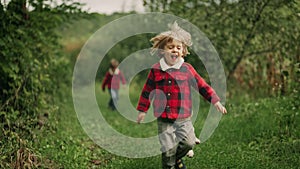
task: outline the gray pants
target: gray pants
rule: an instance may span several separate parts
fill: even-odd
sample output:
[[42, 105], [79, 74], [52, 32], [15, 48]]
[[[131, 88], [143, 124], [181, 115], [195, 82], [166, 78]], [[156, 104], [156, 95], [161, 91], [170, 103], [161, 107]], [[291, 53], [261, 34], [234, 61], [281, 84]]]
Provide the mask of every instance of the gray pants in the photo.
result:
[[110, 108], [113, 110], [115, 110], [117, 105], [117, 102], [119, 98], [118, 90], [116, 89], [109, 89], [109, 92], [111, 97], [109, 103], [108, 103]]
[[179, 119], [175, 121], [164, 119], [158, 118], [157, 120], [158, 126], [159, 142], [160, 140], [162, 155], [162, 165], [163, 169], [169, 169], [174, 167], [177, 160], [180, 159], [186, 155], [188, 151], [192, 149], [195, 144], [195, 139], [196, 137], [194, 133], [194, 128], [193, 126], [190, 118], [183, 119]]

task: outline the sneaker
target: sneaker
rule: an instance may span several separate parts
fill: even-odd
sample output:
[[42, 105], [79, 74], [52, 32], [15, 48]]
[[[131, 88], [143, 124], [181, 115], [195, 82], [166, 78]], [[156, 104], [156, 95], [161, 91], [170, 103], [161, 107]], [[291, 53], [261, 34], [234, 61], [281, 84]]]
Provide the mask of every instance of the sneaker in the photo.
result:
[[180, 160], [177, 160], [175, 165], [175, 169], [186, 169], [186, 168], [185, 164], [184, 164], [182, 159], [178, 159]]
[[189, 150], [187, 154], [186, 155], [187, 157], [192, 158], [194, 155], [194, 151], [193, 150]]
[[195, 138], [195, 144], [200, 144], [202, 142], [197, 138]]

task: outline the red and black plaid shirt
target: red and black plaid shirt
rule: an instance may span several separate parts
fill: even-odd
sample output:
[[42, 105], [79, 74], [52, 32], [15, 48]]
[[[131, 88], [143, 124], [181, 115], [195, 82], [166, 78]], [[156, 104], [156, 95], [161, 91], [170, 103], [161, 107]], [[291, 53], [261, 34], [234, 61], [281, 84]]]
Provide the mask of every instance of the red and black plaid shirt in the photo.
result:
[[119, 89], [120, 87], [120, 85], [121, 81], [123, 85], [126, 84], [126, 80], [123, 74], [119, 69], [117, 74], [114, 74], [116, 73], [110, 71], [106, 72], [105, 76], [102, 83], [102, 89], [104, 90], [107, 85], [108, 89]]
[[180, 68], [181, 69], [177, 69], [171, 68], [165, 71], [161, 70], [160, 64], [158, 63], [154, 64], [150, 71], [146, 82], [144, 86], [138, 103], [137, 110], [142, 112], [146, 112], [149, 108], [151, 99], [154, 98], [153, 104], [154, 112], [154, 116], [158, 117], [171, 119], [184, 118], [190, 117], [192, 112], [192, 102], [191, 87], [193, 87], [207, 100], [213, 104], [220, 100], [215, 92], [195, 70], [190, 64], [184, 62]]

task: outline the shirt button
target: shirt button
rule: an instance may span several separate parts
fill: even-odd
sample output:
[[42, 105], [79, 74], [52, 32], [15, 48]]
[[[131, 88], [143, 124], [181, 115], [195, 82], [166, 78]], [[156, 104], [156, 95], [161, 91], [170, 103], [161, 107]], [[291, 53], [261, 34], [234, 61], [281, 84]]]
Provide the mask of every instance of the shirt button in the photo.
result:
[[168, 83], [171, 84], [171, 80], [169, 80]]
[[168, 106], [166, 106], [166, 112], [170, 112], [170, 107]]
[[169, 99], [171, 94], [169, 93], [167, 93], [167, 98]]

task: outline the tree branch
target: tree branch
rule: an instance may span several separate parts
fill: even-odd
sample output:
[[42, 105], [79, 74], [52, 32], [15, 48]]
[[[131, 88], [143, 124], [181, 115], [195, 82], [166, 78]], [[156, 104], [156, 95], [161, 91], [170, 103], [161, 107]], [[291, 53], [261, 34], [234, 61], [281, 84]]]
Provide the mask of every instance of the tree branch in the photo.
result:
[[251, 39], [254, 37], [255, 29], [259, 20], [261, 19], [261, 15], [263, 11], [270, 1], [271, 0], [269, 0], [261, 6], [257, 12], [252, 22], [252, 26], [247, 36], [246, 35], [246, 40], [244, 42], [242, 46], [242, 49], [239, 55], [238, 56], [237, 60], [233, 65], [233, 66], [229, 71], [229, 73], [227, 77], [228, 79], [231, 78], [237, 67], [244, 58], [245, 56], [245, 51], [246, 47], [250, 44]]
[[280, 40], [278, 40], [273, 46], [267, 49], [259, 50], [261, 51], [250, 52], [246, 54], [244, 54], [244, 58], [249, 57], [255, 55], [267, 53], [274, 51], [274, 50], [278, 45], [280, 42]]

